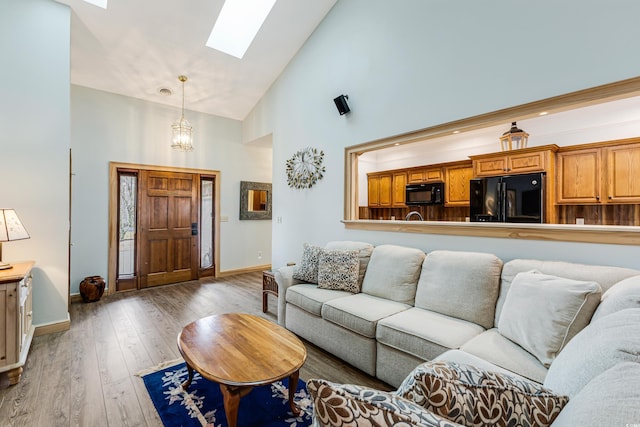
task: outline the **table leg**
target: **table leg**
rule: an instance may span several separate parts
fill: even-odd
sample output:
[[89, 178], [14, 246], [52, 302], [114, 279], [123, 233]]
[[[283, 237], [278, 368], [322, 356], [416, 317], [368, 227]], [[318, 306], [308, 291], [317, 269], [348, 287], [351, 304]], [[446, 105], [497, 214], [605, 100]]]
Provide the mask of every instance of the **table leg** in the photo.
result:
[[294, 398], [299, 378], [299, 371], [296, 371], [289, 376], [288, 397], [289, 403], [292, 413], [296, 416], [300, 415], [300, 410], [294, 402]]
[[268, 310], [268, 295], [267, 293], [263, 291], [262, 294], [262, 309], [263, 313], [266, 313]]
[[220, 387], [223, 397], [223, 401], [224, 405], [225, 413], [227, 420], [228, 427], [236, 427], [237, 423], [238, 409], [241, 396], [247, 393], [251, 388], [243, 393], [243, 389], [241, 388], [228, 386], [220, 383]]
[[183, 390], [187, 390], [191, 383], [193, 378], [194, 372], [193, 368], [187, 363], [185, 363], [187, 367], [188, 371], [188, 378], [182, 385]]

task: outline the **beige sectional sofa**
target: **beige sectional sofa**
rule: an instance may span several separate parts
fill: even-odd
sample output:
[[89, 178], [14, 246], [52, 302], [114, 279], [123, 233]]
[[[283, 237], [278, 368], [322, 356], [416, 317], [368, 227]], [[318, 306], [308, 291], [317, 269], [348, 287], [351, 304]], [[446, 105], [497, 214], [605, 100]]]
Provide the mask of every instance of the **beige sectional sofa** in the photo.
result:
[[[332, 353], [365, 372], [398, 387], [412, 370], [425, 361], [442, 360], [510, 375], [542, 384], [557, 357], [573, 338], [593, 321], [632, 306], [640, 312], [640, 271], [626, 268], [577, 264], [564, 262], [518, 259], [505, 262], [492, 254], [448, 251], [434, 251], [427, 254], [418, 249], [391, 245], [376, 246], [362, 242], [329, 242], [325, 251], [358, 251], [359, 260], [358, 293], [332, 289], [295, 279], [296, 270], [303, 266], [284, 267], [275, 272], [279, 289], [278, 322], [300, 336]], [[630, 360], [640, 363], [640, 334], [633, 337], [618, 337], [632, 341], [622, 345], [622, 353], [638, 349]], [[623, 281], [621, 292], [615, 292], [616, 284]], [[573, 398], [586, 383], [572, 392]], [[555, 378], [562, 377], [556, 368]], [[556, 388], [563, 389], [554, 378]]]

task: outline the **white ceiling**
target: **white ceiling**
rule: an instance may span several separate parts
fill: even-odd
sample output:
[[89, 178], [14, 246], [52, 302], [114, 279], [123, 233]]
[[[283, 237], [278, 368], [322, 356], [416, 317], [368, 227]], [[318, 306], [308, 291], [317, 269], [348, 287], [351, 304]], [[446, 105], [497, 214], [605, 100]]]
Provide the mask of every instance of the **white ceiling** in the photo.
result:
[[[239, 120], [244, 119], [312, 33], [337, 0], [278, 0], [242, 60], [204, 46], [223, 4], [224, 0], [193, 0], [185, 1], [153, 0], [109, 0], [107, 11], [80, 0], [55, 0], [72, 7], [71, 28], [71, 83], [154, 102], [181, 107], [181, 83], [177, 80], [181, 73], [189, 77], [185, 85], [185, 109], [197, 111]], [[174, 94], [168, 97], [159, 94], [160, 88], [169, 88]]]

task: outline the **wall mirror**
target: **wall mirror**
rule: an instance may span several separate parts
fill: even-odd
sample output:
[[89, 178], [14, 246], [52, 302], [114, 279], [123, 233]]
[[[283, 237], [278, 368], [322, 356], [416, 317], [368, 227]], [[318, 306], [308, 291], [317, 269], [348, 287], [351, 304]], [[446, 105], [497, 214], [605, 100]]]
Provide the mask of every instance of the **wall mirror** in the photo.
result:
[[240, 186], [240, 220], [272, 220], [272, 183], [267, 183], [241, 181]]

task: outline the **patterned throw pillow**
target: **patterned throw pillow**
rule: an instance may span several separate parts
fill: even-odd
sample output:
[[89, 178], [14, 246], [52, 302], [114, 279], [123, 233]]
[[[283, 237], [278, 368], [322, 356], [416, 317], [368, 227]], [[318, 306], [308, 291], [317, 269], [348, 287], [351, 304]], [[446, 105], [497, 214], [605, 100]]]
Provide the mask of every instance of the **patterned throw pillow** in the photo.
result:
[[359, 250], [348, 250], [344, 251], [338, 250], [325, 250], [320, 251], [318, 267], [318, 288], [348, 291], [354, 293], [361, 292], [358, 283], [359, 264]]
[[319, 255], [322, 250], [322, 248], [305, 243], [304, 246], [301, 262], [294, 268], [293, 277], [295, 279], [302, 280], [309, 283], [318, 283], [318, 267]]
[[314, 419], [318, 426], [325, 427], [367, 426], [395, 426], [399, 427], [412, 426], [437, 427], [460, 427], [460, 425], [449, 421], [434, 414], [415, 404], [392, 393], [380, 391], [349, 384], [336, 384], [325, 380], [311, 379], [307, 383], [307, 388], [313, 398], [314, 406]]
[[568, 402], [568, 397], [555, 395], [549, 390], [534, 382], [495, 372], [483, 371], [472, 366], [443, 361], [435, 361], [421, 364], [407, 377], [395, 393], [413, 402], [438, 415], [467, 426], [481, 426], [492, 425], [549, 426]]

